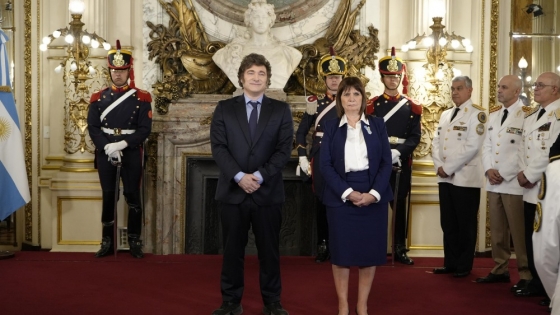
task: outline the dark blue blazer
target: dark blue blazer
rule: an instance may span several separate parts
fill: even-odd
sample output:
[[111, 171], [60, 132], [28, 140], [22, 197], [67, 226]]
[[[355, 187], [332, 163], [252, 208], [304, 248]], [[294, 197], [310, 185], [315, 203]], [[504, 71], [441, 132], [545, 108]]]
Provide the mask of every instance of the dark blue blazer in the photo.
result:
[[[346, 182], [345, 161], [345, 147], [347, 136], [347, 123], [339, 128], [340, 118], [327, 121], [325, 124], [321, 147], [321, 168], [326, 184], [325, 191], [323, 197], [323, 202], [326, 206], [333, 207], [338, 207], [344, 205], [341, 196], [351, 186]], [[369, 175], [370, 180], [369, 187], [379, 193], [381, 197], [380, 203], [390, 202], [393, 198], [392, 190], [390, 186], [390, 178], [392, 170], [392, 161], [390, 147], [384, 121], [380, 118], [367, 116], [369, 123], [369, 132], [366, 124], [362, 123], [361, 129], [366, 143], [369, 163]]]
[[263, 96], [256, 133], [255, 140], [251, 140], [244, 96], [240, 95], [236, 97], [219, 102], [214, 112], [210, 130], [211, 148], [213, 157], [218, 165], [220, 172], [215, 199], [230, 204], [239, 204], [245, 199], [247, 195], [234, 180], [234, 176], [239, 172], [250, 174], [259, 171], [263, 177], [263, 182], [258, 190], [252, 194], [254, 201], [259, 205], [263, 206], [283, 203], [285, 199], [282, 172], [290, 157], [293, 144], [293, 121], [290, 106], [286, 103]]

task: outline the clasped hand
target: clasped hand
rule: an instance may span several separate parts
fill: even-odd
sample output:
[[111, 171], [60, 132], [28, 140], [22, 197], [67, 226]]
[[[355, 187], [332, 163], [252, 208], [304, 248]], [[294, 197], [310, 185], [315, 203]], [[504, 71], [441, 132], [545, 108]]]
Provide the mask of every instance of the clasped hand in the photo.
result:
[[106, 155], [111, 156], [114, 152], [118, 151], [122, 151], [124, 149], [128, 146], [127, 142], [124, 140], [120, 140], [122, 141], [107, 144], [104, 148]]
[[260, 184], [258, 183], [259, 179], [258, 177], [252, 174], [245, 174], [238, 183], [239, 186], [247, 193], [251, 194], [260, 188]]
[[502, 183], [504, 179], [503, 178], [500, 174], [498, 170], [494, 169], [489, 169], [486, 173], [486, 174], [491, 185], [497, 185]]
[[450, 176], [442, 169], [444, 168], [440, 166], [437, 171], [437, 175], [442, 178], [446, 178]]
[[533, 188], [536, 184], [536, 181], [535, 183], [531, 183], [526, 177], [523, 172], [524, 171], [522, 171], [518, 173], [517, 178], [519, 185], [522, 187], [529, 189]]
[[351, 201], [354, 205], [358, 207], [367, 206], [373, 203], [377, 202], [377, 198], [371, 194], [369, 193], [361, 193], [356, 191], [352, 191], [346, 198]]

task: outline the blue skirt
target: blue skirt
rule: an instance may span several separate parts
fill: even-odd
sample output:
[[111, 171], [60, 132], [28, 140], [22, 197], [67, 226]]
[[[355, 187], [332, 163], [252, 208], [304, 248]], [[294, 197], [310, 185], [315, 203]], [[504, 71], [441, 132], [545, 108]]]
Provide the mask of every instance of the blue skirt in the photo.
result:
[[[327, 215], [329, 230], [329, 248], [331, 255], [331, 263], [335, 265], [344, 266], [374, 266], [386, 264], [387, 258], [388, 202], [374, 203], [366, 207], [356, 207], [349, 200], [345, 204], [339, 207], [327, 207]], [[363, 171], [346, 173], [346, 181], [355, 191], [364, 192], [369, 192], [369, 171]]]

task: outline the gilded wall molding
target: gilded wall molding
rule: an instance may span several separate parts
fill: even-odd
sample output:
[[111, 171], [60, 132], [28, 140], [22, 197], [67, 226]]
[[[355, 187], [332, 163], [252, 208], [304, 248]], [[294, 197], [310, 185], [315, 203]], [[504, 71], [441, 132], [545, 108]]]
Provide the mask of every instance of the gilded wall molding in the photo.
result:
[[[41, 149], [41, 125], [42, 127], [41, 118], [41, 86], [40, 73], [41, 72], [37, 71], [37, 115], [36, 133], [37, 141], [37, 147]], [[38, 244], [41, 244], [41, 208], [40, 197], [37, 197], [38, 227]], [[41, 1], [37, 0], [37, 34], [40, 34], [41, 16]], [[37, 170], [37, 178], [40, 178], [41, 174], [41, 150], [37, 150], [37, 158], [36, 162]], [[37, 50], [37, 69], [41, 69], [41, 65], [40, 50]], [[37, 191], [37, 195], [40, 196], [41, 189], [38, 185]]]
[[[25, 128], [24, 134], [25, 142], [25, 163], [29, 186], [32, 190], [32, 129], [32, 117], [31, 113], [32, 105], [32, 78], [31, 76], [32, 72], [31, 61], [32, 63], [31, 50], [32, 45], [31, 40], [32, 27], [31, 6], [31, 0], [25, 0], [24, 5], [25, 24], [24, 29], [24, 84], [24, 114], [25, 120], [24, 124]], [[25, 219], [24, 226], [25, 232], [24, 239], [28, 242], [32, 242], [33, 230], [33, 221], [32, 200], [26, 204], [24, 213]]]
[[489, 109], [497, 106], [496, 101], [496, 91], [495, 87], [497, 86], [497, 59], [498, 51], [499, 13], [499, 0], [492, 0], [491, 7], [490, 32], [490, 53], [489, 57], [490, 61], [489, 78], [489, 92], [488, 107]]
[[[497, 58], [498, 52], [499, 12], [499, 0], [492, 0], [490, 13], [491, 13], [490, 23], [491, 23], [490, 27], [491, 31], [490, 36], [490, 53], [489, 57], [490, 61], [489, 78], [489, 90], [488, 109], [498, 106], [496, 103], [496, 94], [497, 92], [495, 88], [497, 85]], [[485, 227], [486, 225], [485, 234], [485, 247], [490, 249], [491, 245], [490, 219], [488, 199], [486, 199], [486, 214]]]

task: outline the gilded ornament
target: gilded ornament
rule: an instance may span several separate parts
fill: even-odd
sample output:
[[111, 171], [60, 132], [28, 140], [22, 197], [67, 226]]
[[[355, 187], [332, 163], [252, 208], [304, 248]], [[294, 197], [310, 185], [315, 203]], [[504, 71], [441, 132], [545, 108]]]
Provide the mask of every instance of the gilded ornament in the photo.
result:
[[541, 178], [541, 184], [539, 189], [538, 198], [539, 200], [543, 200], [545, 198], [546, 192], [547, 181], [546, 180], [546, 174], [547, 173], [543, 172]]
[[333, 59], [329, 62], [329, 70], [332, 72], [341, 72], [341, 69], [338, 61]]
[[393, 59], [389, 61], [387, 68], [389, 71], [394, 72], [398, 71], [398, 62], [395, 60]]
[[534, 232], [538, 232], [540, 229], [542, 222], [542, 206], [540, 202], [538, 202], [536, 208], [534, 223], [533, 228], [534, 228]]
[[120, 67], [124, 66], [125, 63], [123, 55], [119, 52], [121, 51], [117, 51], [115, 55], [114, 56], [113, 63], [115, 66]]

